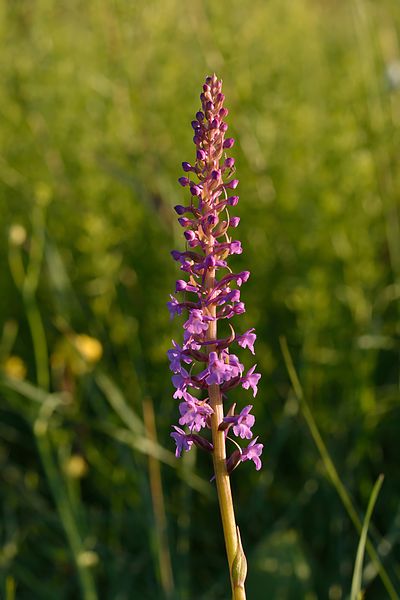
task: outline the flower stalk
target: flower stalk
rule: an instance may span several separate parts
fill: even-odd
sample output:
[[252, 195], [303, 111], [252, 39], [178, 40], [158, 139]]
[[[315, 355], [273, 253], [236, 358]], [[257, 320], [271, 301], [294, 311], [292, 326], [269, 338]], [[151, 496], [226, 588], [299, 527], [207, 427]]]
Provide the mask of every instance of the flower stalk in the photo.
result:
[[[228, 562], [233, 596], [233, 599], [245, 597], [236, 594], [232, 574], [232, 568], [236, 553], [237, 547], [235, 515], [229, 475], [227, 470], [226, 457], [225, 434], [219, 427], [223, 421], [224, 415], [224, 411], [221, 391], [218, 385], [213, 384], [208, 387], [209, 400], [213, 413], [211, 417], [211, 429], [213, 445], [213, 457], [214, 473], [216, 484]], [[216, 305], [214, 304], [209, 307], [210, 314], [215, 320], [211, 321], [205, 336], [207, 341], [217, 339]], [[211, 291], [214, 287], [215, 281], [215, 273], [213, 269], [206, 277], [205, 288]], [[215, 346], [209, 346], [209, 352], [215, 351]]]
[[[245, 312], [245, 306], [240, 297], [240, 288], [250, 275], [248, 271], [233, 273], [227, 261], [230, 255], [243, 253], [240, 241], [232, 239], [229, 230], [237, 228], [240, 218], [229, 214], [230, 208], [237, 205], [239, 197], [231, 194], [240, 181], [233, 178], [235, 160], [225, 154], [234, 144], [234, 139], [225, 137], [228, 126], [225, 121], [228, 111], [225, 107], [221, 81], [215, 75], [206, 78], [200, 98], [202, 106], [192, 124], [196, 149], [196, 159], [193, 165], [187, 162], [181, 164], [186, 175], [177, 181], [190, 192], [190, 204], [175, 206], [186, 241], [186, 251], [173, 250], [171, 254], [187, 277], [176, 282], [176, 292], [185, 294], [182, 302], [172, 295], [168, 307], [172, 317], [187, 311], [188, 317], [184, 324], [183, 345], [174, 342], [168, 353], [175, 389], [174, 398], [179, 399], [180, 425], [189, 431], [174, 425], [171, 435], [176, 443], [176, 457], [196, 446], [212, 454], [216, 484], [228, 560], [233, 600], [245, 599], [245, 580], [247, 565], [235, 518], [229, 475], [242, 462], [252, 459], [258, 471], [261, 467], [260, 457], [263, 447], [253, 436], [252, 429], [256, 419], [251, 413], [252, 405], [245, 406], [240, 413], [235, 414], [236, 402], [226, 409], [227, 394], [239, 387], [252, 390], [254, 398], [257, 393], [260, 374], [255, 372], [256, 364], [246, 372], [237, 355], [229, 350], [234, 342], [254, 354], [255, 333], [253, 328], [238, 336], [230, 323], [232, 318]], [[242, 448], [234, 441], [234, 451], [228, 456], [226, 450], [227, 434], [231, 428], [235, 436], [249, 440], [247, 447]], [[224, 337], [219, 338], [218, 321], [225, 330], [229, 328]], [[203, 430], [211, 429], [211, 441], [205, 438]]]

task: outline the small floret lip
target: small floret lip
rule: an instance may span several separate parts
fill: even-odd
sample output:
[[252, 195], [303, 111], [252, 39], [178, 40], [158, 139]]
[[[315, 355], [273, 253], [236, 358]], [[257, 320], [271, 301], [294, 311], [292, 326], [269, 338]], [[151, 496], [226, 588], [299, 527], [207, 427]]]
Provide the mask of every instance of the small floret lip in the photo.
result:
[[[244, 283], [247, 282], [250, 276], [250, 271], [241, 271], [243, 272], [239, 273], [237, 281], [238, 283], [238, 285], [241, 285], [243, 281]], [[239, 281], [239, 277], [240, 279], [240, 284]]]
[[261, 456], [263, 448], [263, 444], [259, 443], [256, 443], [258, 439], [258, 435], [256, 438], [252, 440], [244, 450], [242, 450], [240, 459], [242, 463], [246, 460], [253, 460], [256, 467], [256, 470], [260, 470], [262, 465], [261, 461], [259, 457]]
[[227, 204], [231, 206], [235, 206], [238, 204], [239, 200], [239, 196], [235, 195], [236, 196], [232, 196], [228, 197], [227, 202]]
[[255, 353], [254, 348], [254, 344], [256, 340], [256, 335], [254, 332], [254, 328], [252, 328], [248, 330], [243, 334], [237, 337], [237, 341], [239, 345], [243, 348], [249, 348], [249, 349], [254, 356]]
[[189, 185], [190, 181], [187, 177], [180, 177], [178, 180], [178, 181], [182, 187]]
[[186, 162], [182, 162], [182, 167], [185, 172], [189, 172], [193, 170], [193, 167], [189, 164], [191, 163]]
[[170, 434], [174, 439], [176, 443], [176, 457], [180, 457], [182, 450], [189, 451], [193, 443], [193, 441], [189, 439], [186, 433], [180, 428], [174, 425], [173, 428], [176, 430]]
[[242, 249], [241, 242], [238, 240], [236, 241], [231, 242], [230, 247], [231, 252], [235, 254], [240, 254], [242, 253]]
[[252, 405], [247, 405], [249, 406], [244, 407], [240, 413], [241, 414], [224, 417], [223, 422], [229, 425], [233, 425], [233, 430], [234, 434], [238, 437], [250, 439], [252, 438], [252, 433], [251, 429], [254, 425], [255, 421], [254, 415], [251, 415], [250, 412], [253, 407]]

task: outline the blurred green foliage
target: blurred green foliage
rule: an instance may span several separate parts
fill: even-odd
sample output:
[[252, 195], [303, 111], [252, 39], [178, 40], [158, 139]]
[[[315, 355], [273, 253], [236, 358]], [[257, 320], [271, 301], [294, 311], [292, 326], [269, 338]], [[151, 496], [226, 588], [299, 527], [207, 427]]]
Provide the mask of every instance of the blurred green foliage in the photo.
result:
[[[2, 277], [0, 300], [0, 477], [1, 481], [0, 596], [11, 599], [226, 599], [228, 584], [222, 536], [208, 457], [193, 452], [176, 462], [169, 427], [178, 420], [166, 357], [171, 337], [179, 338], [179, 323], [170, 323], [165, 305], [177, 274], [168, 251], [184, 246], [172, 209], [185, 195], [176, 184], [181, 161], [193, 158], [190, 123], [204, 77], [215, 70], [224, 83], [241, 193], [239, 234], [245, 250], [234, 265], [253, 272], [243, 292], [248, 311], [236, 328], [257, 327], [257, 359], [263, 378], [254, 412], [265, 447], [264, 469], [256, 474], [248, 462], [232, 476], [238, 518], [249, 563], [249, 599], [340, 599], [349, 595], [359, 536], [325, 471], [289, 381], [279, 344], [280, 335], [287, 339], [309, 405], [332, 459], [362, 521], [374, 481], [382, 471], [386, 478], [374, 512], [370, 536], [395, 590], [400, 594], [399, 426], [400, 170], [400, 4], [394, 0], [252, 0], [233, 1], [122, 0], [6, 0], [0, 4], [1, 54], [0, 123], [0, 258]], [[362, 582], [369, 599], [387, 598], [387, 592], [367, 556]]]

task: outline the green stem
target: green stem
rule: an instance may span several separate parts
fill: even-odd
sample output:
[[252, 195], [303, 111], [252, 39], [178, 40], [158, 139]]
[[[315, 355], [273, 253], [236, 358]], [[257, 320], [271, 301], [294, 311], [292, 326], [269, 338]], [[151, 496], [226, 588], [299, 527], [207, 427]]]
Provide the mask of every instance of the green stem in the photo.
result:
[[[219, 386], [214, 384], [209, 386], [208, 390], [210, 404], [214, 412], [211, 418], [211, 425], [213, 444], [213, 455], [214, 471], [221, 516], [229, 569], [233, 600], [245, 600], [246, 596], [244, 586], [244, 582], [240, 587], [234, 584], [232, 573], [232, 568], [238, 549], [238, 539], [230, 481], [226, 466], [226, 457], [225, 436], [223, 431], [219, 431], [218, 427], [222, 421], [224, 416], [223, 403], [221, 393]], [[216, 305], [209, 305], [209, 315], [215, 319], [210, 322], [206, 336], [206, 340], [217, 339]], [[213, 269], [208, 271], [205, 282], [205, 288], [209, 290], [213, 289], [215, 282], [215, 270]], [[209, 352], [215, 351], [215, 346], [209, 345]]]
[[31, 334], [36, 367], [37, 382], [42, 389], [48, 391], [50, 387], [48, 352], [47, 341], [45, 332], [39, 309], [34, 298], [29, 297], [25, 299], [25, 306], [27, 318]]
[[[172, 599], [174, 592], [174, 583], [168, 539], [168, 532], [164, 500], [164, 493], [162, 483], [160, 462], [155, 456], [148, 455], [148, 472], [155, 524], [156, 547], [158, 558], [158, 563], [161, 583], [164, 595], [167, 600]], [[144, 421], [147, 435], [153, 442], [157, 443], [157, 438], [154, 411], [153, 403], [151, 397], [145, 397], [142, 402]]]

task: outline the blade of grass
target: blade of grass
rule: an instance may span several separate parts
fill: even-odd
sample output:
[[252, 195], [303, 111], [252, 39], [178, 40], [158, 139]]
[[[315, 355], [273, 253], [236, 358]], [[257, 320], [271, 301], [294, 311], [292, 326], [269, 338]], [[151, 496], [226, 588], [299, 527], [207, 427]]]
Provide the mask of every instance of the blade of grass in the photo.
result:
[[103, 373], [99, 372], [95, 376], [96, 383], [102, 391], [113, 409], [127, 427], [134, 433], [143, 435], [146, 430], [142, 421], [128, 404], [122, 392], [112, 380], [110, 377]]
[[177, 470], [178, 475], [184, 480], [186, 484], [210, 499], [214, 497], [212, 488], [208, 481], [204, 479], [192, 472], [188, 472], [184, 467], [179, 466], [173, 453], [167, 450], [162, 446], [146, 437], [134, 435], [132, 432], [126, 429], [106, 426], [102, 426], [99, 430], [122, 443], [127, 445], [136, 450], [142, 453], [153, 457]]
[[356, 557], [351, 590], [350, 600], [358, 600], [362, 597], [361, 593], [362, 577], [362, 570], [368, 531], [370, 521], [375, 504], [383, 483], [384, 477], [382, 473], [378, 478], [371, 493], [366, 513], [363, 524]]
[[[164, 497], [161, 475], [161, 466], [159, 460], [149, 454], [148, 459], [148, 470], [155, 525], [156, 543], [161, 583], [164, 592], [165, 598], [172, 598], [174, 590], [174, 583], [168, 539], [167, 523], [165, 510]], [[153, 403], [150, 397], [143, 398], [143, 413], [147, 436], [157, 444], [157, 438], [154, 411]]]
[[24, 398], [42, 405], [51, 397], [61, 405], [63, 402], [63, 395], [59, 393], [50, 393], [39, 387], [32, 384], [25, 380], [20, 380], [11, 378], [2, 374], [0, 376], [0, 386], [15, 392]]
[[10, 576], [9, 575], [6, 579], [6, 585], [5, 583], [6, 593], [5, 600], [15, 600], [16, 596], [16, 586], [14, 578]]
[[[299, 402], [300, 407], [314, 441], [317, 447], [329, 478], [337, 492], [352, 522], [360, 535], [362, 531], [362, 524], [351, 499], [344, 485], [341, 480], [320, 433], [312, 413], [304, 396], [302, 388], [289, 351], [286, 339], [280, 336], [280, 346], [291, 383], [295, 394]], [[367, 551], [376, 567], [378, 572], [391, 600], [400, 600], [398, 596], [388, 574], [381, 561], [371, 541], [367, 537], [366, 544]]]

